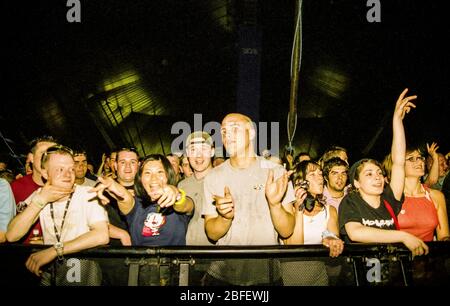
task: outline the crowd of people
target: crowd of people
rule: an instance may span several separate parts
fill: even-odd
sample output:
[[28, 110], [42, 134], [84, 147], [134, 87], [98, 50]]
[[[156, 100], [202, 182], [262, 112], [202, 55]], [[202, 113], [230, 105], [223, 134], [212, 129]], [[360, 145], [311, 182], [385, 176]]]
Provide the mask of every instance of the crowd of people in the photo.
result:
[[[121, 148], [108, 155], [104, 154], [98, 171], [89, 170], [88, 157], [84, 150], [73, 151], [51, 137], [38, 138], [31, 143], [28, 161], [29, 171], [25, 176], [15, 179], [0, 179], [0, 243], [44, 244], [50, 246], [32, 254], [26, 262], [27, 268], [42, 279], [43, 284], [48, 283], [48, 271], [46, 265], [67, 255], [105, 244], [131, 246], [255, 246], [320, 244], [328, 248], [330, 257], [339, 257], [347, 243], [403, 243], [415, 256], [426, 255], [429, 250], [426, 242], [437, 240], [450, 240], [447, 209], [449, 184], [448, 161], [433, 142], [424, 153], [418, 148], [408, 148], [402, 119], [415, 108], [415, 96], [408, 96], [405, 88], [395, 104], [392, 119], [393, 134], [391, 151], [382, 163], [370, 158], [359, 160], [350, 167], [348, 153], [344, 147], [332, 146], [315, 162], [305, 151], [294, 157], [291, 151], [282, 158], [272, 156], [266, 152], [259, 157], [253, 145], [256, 132], [249, 117], [236, 113], [227, 114], [221, 124], [222, 141], [229, 158], [215, 157], [213, 137], [202, 131], [195, 131], [186, 139], [184, 156], [152, 154], [142, 158], [134, 148]], [[286, 284], [325, 285], [329, 283], [326, 266], [321, 262], [283, 262], [266, 259], [226, 259], [200, 267], [203, 285], [251, 285]], [[312, 269], [313, 278], [298, 282], [292, 272]]]

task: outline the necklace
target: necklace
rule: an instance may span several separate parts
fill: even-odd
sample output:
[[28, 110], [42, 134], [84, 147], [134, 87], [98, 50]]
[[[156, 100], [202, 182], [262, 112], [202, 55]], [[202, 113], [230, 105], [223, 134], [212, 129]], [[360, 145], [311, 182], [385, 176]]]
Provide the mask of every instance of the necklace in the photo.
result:
[[54, 227], [55, 236], [57, 240], [58, 243], [60, 243], [62, 233], [65, 220], [68, 209], [72, 198], [73, 192], [72, 192], [69, 197], [66, 203], [65, 207], [61, 224], [60, 230], [59, 233], [56, 226], [56, 222], [54, 216], [54, 212], [53, 203], [54, 202], [50, 203], [50, 212]]

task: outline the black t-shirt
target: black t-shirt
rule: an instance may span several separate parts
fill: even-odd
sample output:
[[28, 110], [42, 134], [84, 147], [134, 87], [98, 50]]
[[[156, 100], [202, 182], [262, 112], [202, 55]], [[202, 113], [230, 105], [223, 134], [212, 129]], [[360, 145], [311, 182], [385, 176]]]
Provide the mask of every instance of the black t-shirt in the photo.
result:
[[349, 222], [358, 222], [366, 226], [383, 229], [390, 229], [395, 230], [394, 220], [385, 206], [383, 201], [385, 200], [390, 204], [396, 216], [400, 212], [403, 198], [399, 201], [395, 199], [391, 186], [387, 185], [382, 193], [380, 206], [376, 209], [372, 207], [362, 198], [358, 192], [352, 192], [344, 197], [339, 207], [339, 212], [338, 214], [339, 218], [340, 234], [346, 243], [351, 242], [345, 229], [345, 224]]
[[[105, 191], [105, 196], [110, 200], [109, 204], [104, 206], [107, 212], [110, 224], [115, 226], [128, 232], [129, 232], [128, 225], [125, 217], [121, 212], [118, 206], [117, 200], [115, 199], [106, 192]], [[110, 242], [109, 244], [113, 246], [122, 246], [120, 239], [110, 238]]]

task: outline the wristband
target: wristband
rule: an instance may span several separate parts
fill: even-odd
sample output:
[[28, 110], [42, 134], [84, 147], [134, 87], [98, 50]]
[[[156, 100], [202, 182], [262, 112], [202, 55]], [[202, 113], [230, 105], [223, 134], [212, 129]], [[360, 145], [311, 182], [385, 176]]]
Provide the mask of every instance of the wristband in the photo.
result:
[[186, 194], [184, 190], [180, 189], [178, 189], [179, 193], [177, 196], [176, 201], [174, 204], [175, 205], [183, 205], [186, 200]]
[[40, 201], [38, 198], [37, 200], [35, 196], [32, 200], [32, 203], [41, 209], [43, 209], [47, 203], [47, 202]]
[[322, 239], [329, 238], [339, 239], [335, 234], [330, 231], [326, 230], [322, 232]]

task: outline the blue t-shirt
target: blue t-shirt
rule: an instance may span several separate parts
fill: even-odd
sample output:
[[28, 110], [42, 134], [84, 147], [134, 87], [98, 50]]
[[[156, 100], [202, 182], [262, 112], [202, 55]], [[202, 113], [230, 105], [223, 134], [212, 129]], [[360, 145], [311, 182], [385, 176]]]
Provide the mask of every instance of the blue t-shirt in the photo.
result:
[[191, 216], [175, 212], [172, 207], [161, 209], [161, 213], [157, 213], [157, 204], [149, 204], [144, 206], [141, 198], [135, 196], [135, 204], [132, 210], [126, 215], [133, 246], [182, 246], [186, 245], [186, 234], [189, 221]]

